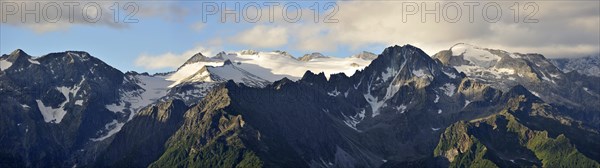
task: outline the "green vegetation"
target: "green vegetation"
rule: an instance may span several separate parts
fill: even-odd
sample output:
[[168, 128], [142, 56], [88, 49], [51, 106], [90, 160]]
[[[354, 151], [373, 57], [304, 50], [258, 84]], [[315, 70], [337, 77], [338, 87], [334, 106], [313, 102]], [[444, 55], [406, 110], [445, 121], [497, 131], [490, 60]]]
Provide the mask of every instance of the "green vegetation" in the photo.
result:
[[468, 135], [468, 130], [469, 124], [461, 121], [452, 125], [453, 126], [448, 127], [444, 133], [434, 152], [434, 156], [442, 156], [447, 158], [450, 162], [449, 167], [483, 167], [487, 168], [494, 167], [499, 167], [491, 161], [486, 158], [486, 155], [488, 151], [487, 147], [482, 144], [477, 138], [471, 135]]
[[[494, 150], [489, 150], [485, 144], [497, 144], [508, 143], [492, 137], [500, 136], [515, 135], [514, 137], [518, 138], [519, 145], [530, 151], [541, 161], [542, 167], [600, 167], [600, 164], [584, 155], [577, 150], [567, 137], [562, 134], [555, 138], [549, 137], [547, 131], [538, 131], [532, 130], [520, 123], [520, 119], [507, 111], [503, 111], [486, 119], [466, 123], [463, 121], [456, 123], [447, 128], [445, 132], [441, 136], [439, 143], [434, 152], [434, 156], [445, 158], [450, 162], [450, 167], [499, 167], [496, 165], [510, 163], [509, 167], [522, 166], [527, 166], [516, 163], [512, 160], [509, 162], [496, 157], [485, 157], [492, 155], [497, 155]], [[519, 147], [513, 149], [503, 150], [517, 152]], [[488, 140], [490, 142], [481, 142], [480, 139]], [[477, 132], [493, 132], [491, 133], [479, 133]], [[495, 131], [486, 130], [491, 128]], [[507, 124], [502, 122], [508, 121]], [[496, 133], [496, 136], [491, 135]]]
[[250, 167], [263, 167], [263, 162], [252, 150], [248, 149], [241, 138], [243, 133], [242, 126], [243, 120], [241, 115], [232, 115], [223, 110], [229, 103], [228, 91], [224, 88], [211, 93], [199, 104], [186, 112], [185, 117], [185, 122], [181, 128], [170, 138], [166, 145], [166, 151], [160, 158], [148, 167], [225, 167], [230, 168], [237, 167], [241, 168]]

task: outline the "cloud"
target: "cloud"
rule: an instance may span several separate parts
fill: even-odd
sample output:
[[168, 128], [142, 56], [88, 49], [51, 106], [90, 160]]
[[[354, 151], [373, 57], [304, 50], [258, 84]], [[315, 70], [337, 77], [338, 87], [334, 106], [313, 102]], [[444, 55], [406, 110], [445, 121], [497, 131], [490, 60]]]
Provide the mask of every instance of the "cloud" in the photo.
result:
[[286, 28], [279, 26], [275, 26], [257, 25], [245, 31], [243, 31], [232, 37], [229, 39], [233, 42], [255, 48], [270, 48], [279, 47], [284, 45], [288, 43], [288, 32]]
[[140, 17], [145, 18], [158, 17], [171, 22], [181, 22], [185, 16], [186, 16], [190, 13], [190, 9], [187, 8], [181, 5], [176, 3], [176, 1], [158, 1], [148, 2], [140, 1], [136, 1], [132, 4], [139, 6], [139, 12], [137, 13]]
[[[287, 44], [290, 48], [307, 51], [337, 51], [341, 47], [356, 50], [375, 45], [386, 46], [397, 44], [412, 44], [421, 48], [430, 54], [447, 49], [458, 42], [465, 42], [484, 47], [500, 46], [502, 50], [527, 53], [542, 53], [549, 57], [565, 57], [563, 56], [594, 54], [600, 52], [600, 12], [598, 8], [599, 2], [586, 1], [566, 2], [554, 1], [529, 3], [519, 3], [519, 11], [515, 22], [515, 11], [511, 9], [515, 2], [480, 2], [474, 7], [473, 14], [469, 16], [469, 8], [463, 2], [443, 1], [406, 2], [400, 1], [338, 1], [339, 11], [332, 16], [340, 22], [334, 23], [323, 23], [322, 19], [332, 10], [323, 12], [319, 23], [307, 22], [292, 23], [278, 22], [276, 27], [261, 23], [233, 37], [234, 42], [252, 47], [269, 48], [273, 49]], [[496, 5], [502, 10], [499, 20], [492, 20], [496, 15], [496, 11], [493, 7], [486, 11], [482, 9], [487, 5]], [[422, 15], [424, 7], [430, 10], [435, 8], [437, 2], [439, 5], [437, 15], [440, 21], [436, 21], [435, 14], [426, 14]], [[414, 14], [406, 13], [404, 7], [414, 5], [418, 11]], [[460, 10], [445, 8], [448, 4], [460, 6]], [[536, 24], [525, 21], [529, 17], [531, 21], [537, 20]], [[453, 20], [452, 16], [460, 16], [458, 20]]]
[[[54, 2], [50, 1], [21, 0], [15, 1], [8, 0], [1, 3], [0, 16], [0, 24], [22, 27], [30, 29], [37, 33], [43, 33], [56, 31], [67, 30], [75, 25], [98, 26], [103, 26], [111, 28], [127, 28], [132, 23], [137, 23], [141, 18], [160, 17], [169, 20], [178, 20], [187, 14], [187, 11], [181, 7], [176, 5], [172, 2], [152, 2], [152, 3], [140, 1], [136, 2], [104, 1], [84, 1], [80, 0], [68, 1], [58, 1]], [[24, 8], [28, 10], [32, 10], [37, 14], [24, 14]]]
[[152, 70], [168, 68], [177, 68], [187, 61], [189, 58], [198, 53], [201, 53], [206, 56], [213, 56], [212, 50], [199, 46], [186, 51], [182, 53], [177, 53], [168, 52], [163, 54], [157, 55], [142, 54], [136, 58], [135, 62], [135, 66], [141, 67], [148, 70]]
[[[109, 10], [110, 2], [72, 1], [59, 2], [41, 1], [2, 1], [2, 10], [0, 11], [1, 19], [1, 24], [4, 24], [28, 28], [38, 33], [44, 33], [53, 31], [66, 30], [75, 25], [100, 25], [115, 28], [123, 28], [128, 26], [126, 25], [115, 22], [113, 13]], [[31, 14], [25, 12], [23, 8], [35, 12]]]

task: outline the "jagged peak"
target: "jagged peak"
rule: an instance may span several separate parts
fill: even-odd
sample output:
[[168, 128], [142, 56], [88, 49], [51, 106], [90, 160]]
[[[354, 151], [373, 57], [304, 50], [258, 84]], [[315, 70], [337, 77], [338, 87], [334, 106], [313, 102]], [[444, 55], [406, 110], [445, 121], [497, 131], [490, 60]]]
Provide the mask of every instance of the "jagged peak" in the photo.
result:
[[506, 94], [510, 97], [518, 96], [522, 95], [526, 97], [526, 98], [530, 98], [534, 100], [542, 100], [537, 96], [535, 95], [526, 88], [520, 84], [517, 85], [510, 88], [510, 89]]
[[198, 62], [205, 61], [209, 60], [208, 59], [208, 57], [204, 56], [200, 51], [199, 53], [197, 53], [188, 59], [184, 64], [184, 65], [187, 64]]
[[313, 59], [320, 58], [327, 58], [329, 57], [325, 56], [322, 54], [318, 52], [314, 52], [310, 54], [305, 54], [305, 55], [297, 59], [300, 61], [308, 62], [309, 61]]
[[286, 77], [283, 77], [283, 78], [273, 83], [281, 83], [294, 82], [292, 80]]
[[88, 52], [84, 51], [77, 51], [73, 50], [69, 50], [64, 52], [67, 54], [73, 54], [83, 57], [91, 56], [90, 55]]
[[27, 53], [20, 49], [17, 49], [13, 51], [13, 53], [12, 51], [10, 55], [16, 55], [14, 56], [20, 55], [18, 56], [23, 55], [29, 55]]
[[75, 61], [82, 62], [86, 62], [91, 61], [95, 63], [100, 63], [105, 65], [110, 66], [102, 61], [102, 60], [95, 57], [88, 53], [89, 52], [84, 51], [66, 50], [68, 51], [50, 53], [45, 55], [35, 59], [37, 60], [50, 59], [57, 59], [55, 58], [62, 59], [67, 58], [69, 62], [73, 63]]
[[[468, 43], [460, 42], [462, 43], [458, 43], [450, 47], [451, 48], [447, 51], [453, 51], [453, 49], [466, 49], [464, 48], [479, 50], [484, 50], [490, 52], [499, 52], [509, 55], [514, 58], [522, 56], [540, 56], [545, 58], [543, 59], [547, 59], [542, 54], [536, 53], [524, 53], [508, 51], [500, 49], [498, 49], [483, 47], [475, 45]], [[453, 55], [456, 55], [461, 53], [453, 53]]]
[[16, 49], [8, 55], [2, 55], [2, 59], [5, 59], [9, 61], [10, 62], [14, 62], [18, 59], [22, 57], [27, 58], [31, 58], [31, 56], [26, 53], [22, 50], [20, 49]]
[[352, 56], [350, 57], [353, 58], [358, 58], [368, 60], [373, 60], [377, 58], [379, 56], [371, 52], [365, 51], [363, 51], [359, 53]]
[[228, 65], [233, 65], [232, 61], [228, 59], [226, 61], [225, 59], [223, 66]]
[[228, 54], [224, 51], [219, 52], [216, 56], [212, 57], [214, 58], [217, 59], [224, 59], [222, 58]]
[[344, 73], [334, 73], [336, 74], [331, 74], [329, 79], [330, 81], [334, 81], [347, 79], [351, 78], [349, 77]]
[[134, 76], [138, 75], [147, 76], [153, 76], [151, 75], [147, 72], [142, 72], [142, 73], [135, 71], [128, 71], [124, 74], [128, 76], [132, 75]]
[[259, 53], [258, 51], [250, 49], [245, 49], [247, 50], [243, 50], [239, 52], [239, 54], [244, 55], [258, 55]]
[[281, 89], [284, 86], [290, 83], [294, 83], [295, 82], [286, 77], [285, 77], [281, 79], [272, 83], [272, 88], [273, 88], [277, 90]]
[[293, 57], [289, 52], [281, 50], [277, 50], [273, 51], [273, 52], [283, 55], [288, 56], [292, 56]]
[[322, 82], [327, 81], [327, 79], [323, 71], [318, 74], [316, 74], [309, 70], [305, 72], [305, 73], [301, 79], [301, 81], [304, 81], [312, 83], [318, 83]]
[[389, 53], [403, 51], [419, 51], [424, 53], [421, 49], [412, 45], [408, 44], [401, 46], [397, 45], [391, 46], [386, 48], [383, 52], [384, 53]]
[[407, 44], [403, 46], [394, 45], [387, 48], [380, 54], [384, 56], [380, 56], [376, 59], [383, 58], [381, 59], [400, 60], [404, 59], [409, 60], [413, 60], [413, 59], [435, 62], [434, 60], [423, 51], [419, 48], [411, 45]]

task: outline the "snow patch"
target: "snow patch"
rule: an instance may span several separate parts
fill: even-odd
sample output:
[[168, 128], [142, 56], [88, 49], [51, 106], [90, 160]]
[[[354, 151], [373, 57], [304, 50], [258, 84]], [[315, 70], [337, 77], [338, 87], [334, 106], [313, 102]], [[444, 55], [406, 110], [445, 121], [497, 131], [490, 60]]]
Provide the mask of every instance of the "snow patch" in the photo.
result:
[[[188, 79], [185, 81], [192, 82], [214, 82], [210, 76], [211, 75], [208, 71], [204, 71], [198, 75], [195, 75]], [[169, 87], [173, 87], [180, 83], [181, 82], [183, 82], [183, 80], [180, 80], [170, 85]]]
[[97, 142], [98, 141], [102, 141], [108, 138], [117, 133], [121, 130], [125, 123], [121, 123], [116, 120], [113, 120], [113, 121], [105, 125], [105, 129], [108, 130], [110, 130], [106, 133], [107, 134], [98, 138], [92, 138], [89, 140]]
[[590, 94], [594, 95], [595, 94], [586, 87], [583, 87], [583, 90]]
[[515, 70], [514, 69], [504, 68], [497, 68], [496, 70], [495, 68], [496, 72], [498, 72], [500, 74], [510, 75], [515, 74]]
[[110, 111], [114, 113], [124, 113], [124, 110], [127, 109], [123, 103], [120, 104], [114, 103], [113, 104], [105, 105], [105, 108]]
[[395, 74], [397, 73], [392, 71], [394, 70], [390, 67], [388, 67], [385, 72], [382, 72], [381, 74], [381, 78], [385, 81], [389, 80], [392, 76], [394, 74]]
[[267, 83], [268, 81], [257, 76], [236, 66], [230, 64], [226, 64], [226, 65], [215, 67], [207, 67], [208, 72], [205, 73], [207, 74], [209, 73], [213, 75], [218, 79], [214, 79], [220, 81], [232, 80], [237, 83], [243, 83], [250, 86], [263, 87], [263, 83]]
[[30, 63], [40, 65], [40, 63], [36, 60], [32, 59], [28, 59], [28, 60]]
[[522, 57], [514, 53], [510, 53], [509, 56], [512, 58], [516, 58], [517, 59]]
[[463, 59], [469, 61], [472, 65], [476, 65], [482, 67], [487, 68], [491, 67], [495, 65], [497, 61], [501, 59], [502, 58], [498, 56], [493, 54], [487, 50], [474, 46], [466, 44], [459, 44], [452, 47], [451, 50], [453, 56], [463, 56]]
[[328, 92], [328, 95], [334, 97], [338, 96], [341, 92], [338, 91], [336, 86], [335, 90]]
[[36, 100], [37, 104], [38, 107], [42, 115], [45, 122], [48, 123], [53, 123], [57, 124], [61, 122], [64, 116], [66, 115], [67, 111], [64, 110], [64, 105], [66, 104], [66, 100], [65, 102], [61, 104], [59, 108], [54, 108], [50, 106], [45, 106], [43, 102], [40, 100]]
[[403, 105], [399, 105], [401, 106], [394, 107], [393, 109], [398, 111], [402, 114], [406, 112], [407, 106]]
[[447, 96], [451, 97], [455, 93], [456, 87], [454, 84], [450, 83], [447, 83], [445, 84], [441, 87], [440, 88]]
[[530, 91], [531, 93], [537, 97], [540, 97], [539, 93], [532, 91]]
[[369, 104], [372, 109], [372, 117], [379, 115], [379, 108], [380, 108], [384, 105], [385, 101], [379, 101], [378, 98], [377, 98], [373, 96], [369, 93], [368, 94], [364, 94], [364, 97]]
[[[504, 68], [497, 68], [493, 67], [487, 68], [478, 66], [470, 65], [459, 65], [461, 66], [456, 66], [457, 71], [462, 72], [468, 75], [469, 76], [488, 77], [488, 74], [497, 79], [500, 79], [505, 76], [509, 76], [507, 78], [510, 80], [514, 80], [516, 79], [510, 75], [515, 75], [516, 71], [514, 69]], [[523, 77], [523, 74], [518, 73], [520, 74], [516, 74], [520, 77]]]
[[[69, 87], [68, 87], [63, 86], [55, 88], [67, 99], [65, 101], [60, 104], [58, 108], [54, 108], [50, 106], [46, 106], [41, 100], [36, 100], [38, 108], [40, 111], [43, 117], [45, 122], [49, 123], [53, 123], [57, 124], [60, 123], [67, 112], [64, 108], [67, 103], [70, 102], [70, 96], [71, 94], [74, 98], [79, 89], [80, 89], [79, 85], [75, 85], [77, 86]], [[82, 83], [84, 79], [83, 78]]]
[[439, 97], [440, 99], [439, 95], [436, 94], [436, 99], [435, 97], [434, 103], [438, 103], [439, 101]]
[[442, 114], [442, 110], [440, 108], [437, 113], [440, 114]]
[[425, 70], [421, 69], [417, 70], [416, 70], [412, 72], [414, 76], [415, 75], [416, 77], [420, 77], [418, 78], [425, 76], [426, 75]]
[[361, 131], [356, 128], [356, 127], [365, 117], [366, 110], [362, 109], [360, 112], [353, 116], [346, 116], [346, 115], [342, 113], [342, 115], [344, 118], [344, 123], [351, 128], [359, 132]]
[[549, 78], [544, 74], [543, 73], [542, 79], [546, 81], [551, 82], [555, 84], [557, 83], [553, 80], [552, 80]]
[[[179, 83], [184, 79], [185, 79], [190, 76], [193, 75], [205, 66], [222, 66], [224, 62], [195, 62], [197, 63], [188, 64], [184, 66], [179, 69], [174, 73], [168, 76], [166, 80], [170, 81], [174, 81], [175, 83]], [[172, 87], [174, 86], [169, 86]]]
[[441, 71], [448, 76], [453, 79], [457, 78], [457, 75], [452, 72], [449, 72]]
[[442, 128], [433, 128], [432, 126], [431, 130], [433, 131], [437, 131], [441, 129]]
[[126, 92], [122, 92], [120, 96], [120, 102], [106, 105], [105, 107], [110, 111], [117, 113], [125, 113], [126, 108], [131, 111], [130, 115], [129, 120], [131, 120], [137, 111], [146, 106], [156, 101], [167, 94], [168, 87], [172, 82], [160, 76], [152, 76], [138, 75], [132, 77], [137, 78], [138, 84], [144, 90], [138, 90]]
[[83, 100], [76, 100], [75, 102], [75, 106], [76, 105], [82, 106], [83, 104]]
[[0, 70], [3, 71], [11, 67], [13, 63], [8, 61], [9, 60], [0, 60]]

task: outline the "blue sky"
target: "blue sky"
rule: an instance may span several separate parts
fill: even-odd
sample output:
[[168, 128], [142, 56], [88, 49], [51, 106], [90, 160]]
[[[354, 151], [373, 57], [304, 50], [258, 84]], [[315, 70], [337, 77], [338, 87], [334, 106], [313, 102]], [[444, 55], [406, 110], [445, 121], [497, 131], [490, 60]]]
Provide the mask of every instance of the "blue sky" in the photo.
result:
[[[379, 53], [387, 46], [397, 44], [412, 44], [423, 49], [429, 54], [434, 54], [438, 51], [449, 48], [454, 44], [464, 42], [490, 48], [495, 48], [516, 52], [532, 52], [541, 53], [549, 57], [573, 57], [597, 54], [600, 49], [600, 1], [578, 1], [574, 3], [566, 1], [534, 2], [538, 9], [534, 16], [536, 23], [525, 23], [522, 19], [526, 17], [525, 4], [521, 4], [519, 22], [514, 22], [514, 15], [510, 9], [514, 2], [498, 2], [503, 17], [492, 23], [481, 17], [473, 18], [474, 22], [469, 22], [469, 18], [463, 17], [456, 22], [447, 22], [448, 12], [438, 11], [441, 22], [436, 22], [434, 15], [424, 15], [428, 21], [423, 22], [419, 11], [411, 15], [404, 13], [405, 7], [434, 8], [437, 2], [443, 6], [450, 3], [456, 3], [464, 8], [463, 1], [417, 1], [410, 3], [384, 1], [380, 2], [374, 1], [359, 2], [353, 1], [304, 1], [300, 2], [286, 1], [227, 1], [225, 5], [229, 8], [236, 3], [240, 3], [240, 8], [251, 3], [260, 5], [262, 9], [261, 20], [255, 23], [250, 23], [242, 20], [238, 23], [220, 23], [218, 14], [207, 16], [209, 22], [202, 22], [203, 2], [214, 2], [218, 7], [222, 7], [221, 1], [150, 1], [131, 1], [140, 8], [134, 18], [138, 19], [139, 23], [113, 23], [110, 7], [114, 2], [102, 1], [98, 2], [103, 10], [102, 20], [95, 23], [87, 23], [80, 17], [86, 15], [79, 13], [73, 23], [67, 21], [65, 13], [58, 23], [41, 22], [37, 23], [28, 18], [27, 22], [20, 22], [21, 16], [17, 15], [10, 15], [6, 4], [21, 7], [21, 2], [2, 1], [0, 8], [3, 20], [0, 24], [0, 52], [5, 54], [19, 48], [34, 56], [40, 56], [48, 53], [69, 50], [86, 51], [122, 71], [159, 72], [172, 70], [196, 52], [201, 52], [213, 55], [221, 51], [236, 51], [244, 49], [253, 49], [262, 51], [285, 50], [297, 57], [316, 51], [332, 56], [349, 56], [362, 51]], [[302, 18], [297, 22], [292, 24], [282, 18], [282, 5], [294, 3], [302, 8]], [[273, 23], [268, 22], [266, 2], [279, 3]], [[327, 3], [338, 8], [332, 18], [337, 19], [338, 23], [322, 23], [325, 16], [332, 13], [333, 8], [324, 9]], [[311, 6], [317, 3], [319, 7], [319, 23], [314, 23]], [[461, 9], [462, 16], [468, 16], [466, 9]], [[120, 17], [124, 17], [128, 11], [121, 10]], [[37, 1], [25, 1], [28, 6]], [[256, 12], [250, 8], [248, 16]], [[407, 17], [409, 21], [401, 21], [403, 16]], [[50, 2], [42, 1], [41, 7]], [[490, 2], [481, 2], [480, 7]], [[94, 1], [84, 1], [82, 5]], [[121, 7], [126, 3], [120, 0]]]

